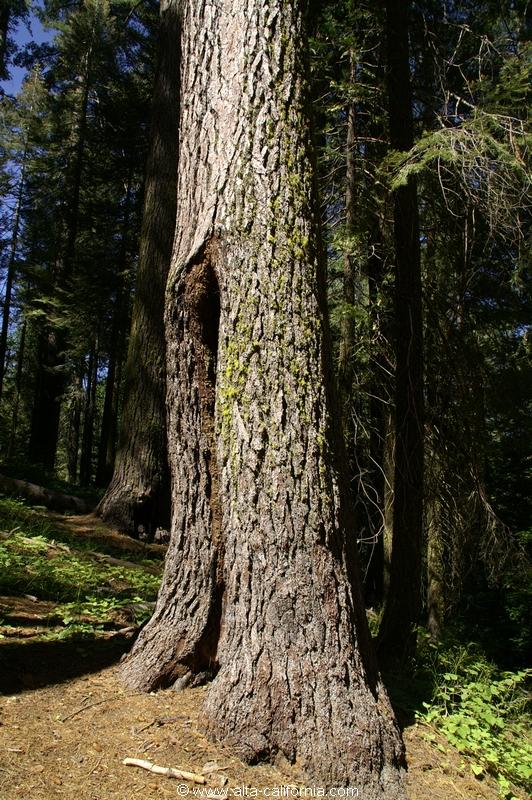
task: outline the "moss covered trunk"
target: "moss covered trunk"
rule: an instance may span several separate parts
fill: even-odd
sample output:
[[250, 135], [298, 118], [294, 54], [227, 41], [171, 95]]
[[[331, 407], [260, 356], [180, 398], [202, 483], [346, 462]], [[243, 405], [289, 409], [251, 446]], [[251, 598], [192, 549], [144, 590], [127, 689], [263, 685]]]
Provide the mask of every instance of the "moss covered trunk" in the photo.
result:
[[305, 80], [303, 12], [299, 3], [273, 0], [187, 2], [183, 22], [183, 72], [177, 232], [166, 306], [170, 462], [172, 471], [172, 536], [156, 611], [123, 667], [127, 683], [145, 690], [187, 680], [206, 669], [216, 672], [204, 708], [208, 731], [250, 761], [282, 754], [300, 766], [306, 775], [324, 784], [359, 785], [367, 800], [402, 797], [402, 745], [389, 702], [377, 671], [361, 599], [352, 516], [337, 409], [332, 406], [331, 370]]

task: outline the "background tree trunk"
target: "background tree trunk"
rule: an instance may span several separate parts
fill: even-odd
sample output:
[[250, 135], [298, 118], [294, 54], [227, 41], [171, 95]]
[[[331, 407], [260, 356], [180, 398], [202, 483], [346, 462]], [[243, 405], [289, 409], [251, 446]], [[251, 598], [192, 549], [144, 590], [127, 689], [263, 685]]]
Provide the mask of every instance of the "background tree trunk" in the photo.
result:
[[96, 486], [105, 487], [112, 477], [116, 454], [116, 438], [118, 414], [118, 401], [121, 367], [124, 354], [124, 298], [120, 296], [116, 298], [112, 324], [111, 341], [105, 385], [105, 392], [100, 435], [98, 447], [98, 458], [96, 476]]
[[298, 2], [249, 0], [186, 2], [183, 21], [183, 72], [177, 233], [166, 307], [170, 462], [172, 471], [172, 536], [156, 612], [142, 632], [123, 670], [128, 684], [145, 689], [185, 680], [208, 667], [219, 669], [206, 698], [205, 713], [209, 731], [251, 761], [281, 753], [323, 784], [360, 784], [367, 800], [402, 798], [402, 747], [389, 702], [376, 668], [361, 595], [342, 436], [335, 407], [313, 169], [311, 165], [302, 8]]
[[75, 383], [72, 389], [68, 414], [67, 455], [67, 466], [68, 478], [71, 483], [76, 483], [78, 475], [78, 467], [79, 449], [81, 426], [81, 417], [83, 390], [83, 374], [84, 368], [82, 363], [78, 368]]
[[15, 380], [15, 390], [12, 409], [12, 416], [7, 454], [8, 461], [13, 457], [15, 450], [15, 444], [17, 436], [19, 413], [21, 398], [23, 366], [25, 354], [27, 322], [24, 318], [20, 334], [17, 357], [17, 364]]
[[98, 337], [91, 347], [87, 369], [87, 383], [85, 395], [83, 426], [82, 446], [80, 460], [80, 484], [87, 487], [90, 483], [92, 475], [92, 463], [94, 431], [94, 422], [96, 407], [97, 377], [98, 367]]
[[150, 532], [158, 525], [168, 526], [169, 517], [169, 485], [165, 425], [165, 345], [163, 316], [165, 289], [171, 256], [175, 225], [178, 133], [179, 113], [176, 99], [179, 95], [179, 36], [180, 27], [179, 0], [162, 0], [160, 7], [160, 28], [158, 48], [158, 62], [155, 81], [150, 149], [147, 168], [139, 262], [125, 377], [125, 399], [120, 431], [120, 438], [113, 477], [97, 510], [102, 517], [126, 532], [132, 533], [141, 525]]
[[129, 179], [125, 195], [120, 247], [117, 263], [117, 273], [115, 297], [113, 310], [105, 391], [100, 434], [96, 475], [96, 486], [107, 486], [113, 475], [116, 453], [116, 440], [118, 416], [118, 400], [121, 370], [124, 354], [127, 313], [127, 299], [124, 275], [127, 267], [128, 244], [130, 232], [131, 181]]
[[50, 471], [54, 469], [59, 430], [60, 412], [60, 404], [65, 385], [65, 378], [63, 370], [63, 348], [64, 340], [57, 330], [47, 327], [40, 333], [38, 351], [38, 364], [34, 400], [32, 412], [28, 456], [31, 462], [40, 464]]
[[364, 593], [367, 605], [375, 607], [382, 604], [384, 592], [384, 547], [386, 480], [385, 469], [385, 451], [387, 407], [390, 403], [389, 368], [386, 357], [387, 333], [382, 301], [384, 276], [384, 249], [380, 221], [375, 214], [370, 227], [372, 252], [366, 264], [368, 288], [368, 299], [370, 372], [368, 386], [369, 401], [368, 406], [370, 426], [367, 477], [367, 487], [363, 487], [367, 498], [369, 530], [372, 539], [370, 556], [364, 576]]
[[[423, 523], [423, 348], [419, 227], [416, 182], [411, 178], [407, 184], [397, 189], [394, 198], [394, 227], [396, 258], [395, 299], [396, 331], [396, 396], [393, 531], [389, 587], [379, 634], [379, 653], [383, 661], [402, 660], [413, 654], [415, 647], [415, 626], [420, 616]], [[390, 140], [393, 150], [406, 151], [413, 146], [413, 127], [408, 34], [409, 3], [386, 2], [387, 15], [388, 81]]]
[[21, 173], [20, 174], [16, 205], [14, 213], [13, 227], [10, 246], [10, 251], [7, 271], [5, 292], [2, 316], [2, 322], [0, 334], [0, 402], [2, 398], [4, 380], [6, 365], [7, 341], [9, 328], [12, 294], [16, 270], [17, 249], [18, 243], [20, 223], [22, 199], [25, 185], [25, 176], [27, 152], [25, 148], [22, 158]]
[[[364, 292], [362, 286], [363, 278], [355, 262], [352, 239], [356, 236], [359, 211], [357, 204], [357, 193], [358, 181], [356, 157], [357, 133], [357, 111], [355, 101], [349, 103], [347, 111], [346, 160], [345, 224], [348, 241], [348, 249], [343, 260], [343, 300], [345, 307], [342, 319], [338, 371], [339, 386], [342, 398], [343, 421], [347, 447], [348, 459], [351, 475], [356, 475], [356, 432], [353, 417], [353, 404], [356, 332], [354, 313], [357, 302], [362, 305]], [[356, 67], [354, 54], [351, 54], [351, 84], [354, 85], [356, 80]]]

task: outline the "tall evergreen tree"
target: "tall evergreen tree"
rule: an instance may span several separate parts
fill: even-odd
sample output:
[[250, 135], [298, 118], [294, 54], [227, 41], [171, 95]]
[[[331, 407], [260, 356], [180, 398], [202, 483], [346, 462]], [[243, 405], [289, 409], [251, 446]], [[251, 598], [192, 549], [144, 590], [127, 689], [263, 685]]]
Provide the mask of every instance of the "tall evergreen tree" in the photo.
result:
[[182, 97], [177, 238], [167, 294], [169, 437], [173, 499], [172, 537], [156, 611], [123, 668], [128, 684], [148, 690], [220, 666], [206, 697], [205, 712], [209, 731], [234, 746], [250, 761], [281, 753], [323, 784], [362, 783], [367, 798], [404, 797], [401, 781], [402, 750], [392, 712], [376, 668], [361, 595], [338, 417], [334, 404], [322, 256], [309, 136], [303, 3], [245, 3], [228, 0], [221, 3], [184, 3]]
[[[68, 18], [57, 41], [62, 56], [58, 64], [59, 78], [64, 84], [62, 94], [62, 121], [67, 119], [68, 130], [64, 133], [67, 143], [63, 175], [62, 198], [57, 210], [55, 252], [51, 269], [51, 281], [54, 289], [69, 289], [74, 278], [76, 247], [80, 217], [80, 202], [86, 142], [90, 92], [94, 84], [98, 61], [105, 53], [105, 39], [108, 35], [109, 9], [107, 0], [85, 0]], [[39, 365], [29, 445], [29, 459], [50, 469], [54, 468], [59, 432], [61, 401], [67, 378], [65, 357], [68, 344], [67, 325], [48, 325], [42, 328], [39, 346]]]
[[[530, 71], [521, 35], [524, 5], [456, 3], [444, 18], [438, 5], [426, 4], [424, 18], [414, 15], [415, 89], [421, 135], [407, 157], [400, 158], [396, 183], [417, 174], [421, 192], [424, 290], [427, 310], [425, 319], [428, 405], [426, 450], [427, 472], [425, 511], [427, 534], [427, 611], [430, 630], [437, 635], [450, 611], [455, 610], [467, 587], [500, 576], [516, 547], [502, 519], [497, 514], [486, 483], [491, 420], [495, 419], [492, 394], [487, 390], [495, 373], [492, 355], [506, 339], [518, 350], [523, 332], [521, 310], [526, 303], [527, 272], [523, 259], [527, 223], [529, 142], [524, 124]], [[506, 330], [494, 320], [509, 311]]]
[[12, 29], [21, 19], [28, 16], [28, 8], [29, 4], [28, 0], [0, 0], [0, 80], [6, 79], [9, 74], [9, 61], [15, 47], [14, 43], [9, 34]]

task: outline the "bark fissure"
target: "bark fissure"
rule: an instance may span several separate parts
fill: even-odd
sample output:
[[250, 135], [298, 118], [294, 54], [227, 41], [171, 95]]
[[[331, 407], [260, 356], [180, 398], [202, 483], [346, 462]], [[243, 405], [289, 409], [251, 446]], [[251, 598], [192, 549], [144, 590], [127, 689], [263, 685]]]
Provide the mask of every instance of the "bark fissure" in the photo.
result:
[[219, 288], [214, 265], [217, 252], [216, 242], [212, 241], [204, 251], [202, 259], [191, 267], [185, 280], [184, 302], [189, 320], [189, 332], [196, 359], [197, 385], [199, 397], [200, 425], [204, 447], [201, 457], [205, 459], [205, 492], [209, 502], [211, 515], [210, 524], [213, 552], [214, 587], [212, 603], [206, 625], [197, 647], [195, 657], [189, 664], [195, 672], [214, 669], [216, 665], [216, 653], [220, 631], [224, 585], [223, 572], [223, 542], [221, 530], [222, 511], [220, 502], [219, 479], [216, 451], [215, 418], [216, 371], [217, 367], [220, 314], [220, 303]]

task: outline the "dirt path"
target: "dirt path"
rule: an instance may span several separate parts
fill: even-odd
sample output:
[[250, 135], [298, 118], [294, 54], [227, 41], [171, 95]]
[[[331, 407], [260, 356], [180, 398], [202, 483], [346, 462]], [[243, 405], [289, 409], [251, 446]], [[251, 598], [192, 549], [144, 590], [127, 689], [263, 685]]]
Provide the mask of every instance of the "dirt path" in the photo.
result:
[[48, 510], [45, 515], [56, 528], [63, 531], [69, 535], [81, 539], [87, 539], [105, 548], [148, 558], [164, 558], [167, 546], [153, 543], [145, 543], [121, 533], [104, 522], [93, 513], [82, 515], [65, 515]]
[[[5, 800], [123, 800], [180, 797], [180, 782], [153, 775], [140, 769], [121, 765], [125, 757], [144, 758], [163, 766], [174, 766], [198, 773], [206, 770], [207, 788], [265, 787], [301, 785], [291, 768], [261, 765], [253, 767], [244, 764], [228, 750], [208, 741], [201, 731], [201, 710], [204, 688], [192, 689], [177, 693], [170, 690], [148, 695], [129, 692], [119, 683], [117, 666], [60, 683], [0, 699], [0, 797]], [[421, 727], [413, 726], [405, 731], [409, 765], [409, 797], [413, 800], [496, 800], [498, 794], [494, 784], [475, 780], [468, 769], [460, 769], [461, 758], [455, 753], [444, 754], [424, 740]], [[363, 787], [357, 787], [363, 800]]]

